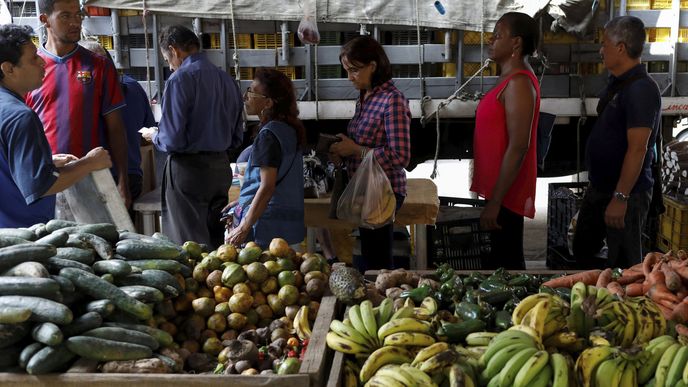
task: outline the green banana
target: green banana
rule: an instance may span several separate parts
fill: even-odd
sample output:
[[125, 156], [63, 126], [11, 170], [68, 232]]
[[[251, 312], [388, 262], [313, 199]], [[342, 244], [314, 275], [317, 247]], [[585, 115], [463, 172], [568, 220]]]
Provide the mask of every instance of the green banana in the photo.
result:
[[489, 380], [498, 375], [508, 361], [510, 359], [520, 351], [527, 348], [534, 348], [533, 346], [526, 344], [518, 343], [504, 348], [491, 358], [481, 373], [481, 378], [484, 380]]
[[493, 338], [497, 336], [498, 334], [494, 332], [486, 332], [473, 332], [468, 334], [465, 339], [466, 343], [470, 346], [487, 346]]
[[444, 351], [450, 348], [449, 344], [445, 342], [437, 342], [420, 350], [416, 355], [411, 365], [415, 366], [423, 362], [436, 354]]
[[531, 336], [521, 331], [515, 330], [505, 330], [507, 331], [500, 332], [493, 340], [488, 347], [486, 351], [479, 359], [479, 363], [482, 367], [486, 366], [490, 359], [504, 348], [516, 344], [526, 344], [536, 349], [536, 342]]
[[648, 359], [644, 362], [641, 365], [638, 369], [637, 376], [637, 380], [639, 384], [644, 384], [654, 377], [658, 365], [662, 356], [670, 346], [676, 343], [675, 338], [665, 335], [654, 339], [650, 342], [645, 350], [649, 353]]
[[595, 372], [595, 382], [597, 387], [618, 387], [625, 367], [625, 361], [619, 357], [608, 359], [600, 363]]
[[528, 385], [543, 368], [548, 366], [549, 356], [548, 351], [536, 351], [524, 364], [516, 375], [514, 380], [513, 387], [524, 387]]
[[665, 383], [667, 380], [669, 369], [675, 357], [682, 345], [678, 343], [674, 343], [664, 353], [661, 358], [657, 366], [655, 373], [655, 381], [657, 386], [665, 386]]
[[370, 349], [355, 342], [351, 340], [338, 335], [337, 333], [331, 331], [326, 334], [326, 340], [328, 347], [336, 351], [349, 354], [354, 354], [369, 353]]
[[669, 386], [673, 387], [678, 381], [682, 379], [683, 370], [688, 362], [688, 346], [684, 346], [682, 345], [677, 352], [669, 368], [665, 382], [665, 386]]
[[378, 326], [374, 314], [373, 310], [372, 301], [366, 300], [361, 302], [359, 310], [368, 336], [374, 340], [375, 344], [380, 345], [379, 341], [377, 334]]
[[384, 340], [387, 335], [399, 332], [409, 332], [430, 333], [431, 329], [430, 324], [421, 321], [414, 318], [405, 317], [405, 318], [393, 319], [378, 329], [377, 335], [380, 340]]
[[549, 364], [545, 364], [545, 365], [535, 376], [529, 383], [529, 387], [547, 387], [550, 383], [552, 379], [553, 372], [552, 368]]
[[620, 380], [619, 387], [634, 387], [638, 385], [637, 380], [637, 370], [635, 366], [630, 363], [627, 363], [624, 369]]
[[391, 317], [388, 321], [389, 322], [396, 320], [396, 319], [412, 317], [413, 316], [414, 308], [413, 306], [403, 306], [394, 312]]
[[554, 353], [550, 355], [550, 363], [553, 373], [552, 387], [568, 387], [569, 377], [569, 365], [567, 359], [562, 354], [558, 353]]
[[526, 348], [517, 353], [514, 357], [509, 360], [501, 371], [499, 375], [500, 380], [499, 385], [502, 386], [511, 386], [513, 382], [520, 370], [523, 366], [538, 350], [534, 348]]
[[375, 339], [369, 336], [364, 323], [360, 310], [360, 305], [355, 304], [350, 307], [348, 312], [348, 316], [352, 326], [362, 335], [374, 346], [376, 345]]
[[407, 350], [401, 347], [393, 346], [388, 346], [377, 349], [369, 356], [361, 368], [359, 378], [361, 382], [365, 384], [375, 373], [379, 368], [386, 364], [397, 364], [410, 363], [412, 359], [412, 354]]
[[576, 361], [575, 368], [584, 387], [590, 387], [593, 381], [595, 375], [593, 373], [596, 368], [604, 361], [613, 356], [617, 356], [618, 350], [613, 347], [601, 346], [591, 347], [586, 349], [581, 353]]
[[385, 298], [378, 307], [377, 321], [377, 326], [379, 327], [383, 325], [388, 322], [391, 318], [394, 312], [394, 307], [392, 298]]
[[350, 326], [345, 324], [338, 320], [333, 320], [330, 324], [330, 330], [345, 338], [355, 342], [363, 346], [368, 347], [370, 346], [369, 341], [363, 334], [358, 331], [354, 328]]

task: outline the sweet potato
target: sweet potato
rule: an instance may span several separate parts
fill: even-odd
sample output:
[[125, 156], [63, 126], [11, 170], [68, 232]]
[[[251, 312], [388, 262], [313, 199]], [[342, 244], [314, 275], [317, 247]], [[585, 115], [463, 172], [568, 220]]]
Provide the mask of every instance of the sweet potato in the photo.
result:
[[607, 283], [607, 288], [612, 294], [616, 294], [617, 296], [621, 298], [625, 297], [626, 294], [624, 289], [618, 282], [614, 281]]
[[600, 273], [596, 282], [596, 287], [599, 288], [607, 287], [607, 286], [611, 281], [613, 272], [611, 268], [607, 268]]
[[646, 277], [648, 277], [653, 269], [656, 263], [660, 261], [662, 257], [662, 253], [648, 253], [645, 257], [642, 263], [643, 271]]
[[688, 302], [683, 302], [679, 303], [673, 310], [672, 315], [672, 320], [673, 320], [679, 323], [684, 323], [688, 321]]
[[563, 287], [568, 288], [572, 288], [574, 284], [578, 282], [582, 282], [588, 285], [595, 285], [599, 277], [603, 270], [597, 269], [596, 269], [586, 271], [555, 278], [545, 282], [541, 285], [546, 286], [553, 288]]
[[630, 297], [641, 296], [644, 294], [643, 289], [643, 284], [641, 283], [633, 283], [626, 285], [625, 292], [626, 295]]
[[101, 370], [104, 373], [171, 373], [171, 369], [161, 360], [157, 358], [151, 358], [147, 359], [142, 359], [134, 361], [113, 361], [107, 362], [102, 365]]
[[681, 278], [677, 272], [672, 269], [668, 263], [665, 262], [661, 264], [661, 269], [665, 277], [665, 283], [668, 289], [673, 292], [677, 292], [680, 288], [682, 283], [681, 282]]
[[631, 271], [627, 269], [623, 271], [622, 276], [618, 278], [616, 282], [617, 282], [621, 285], [626, 285], [640, 281], [644, 280], [646, 275], [641, 271]]

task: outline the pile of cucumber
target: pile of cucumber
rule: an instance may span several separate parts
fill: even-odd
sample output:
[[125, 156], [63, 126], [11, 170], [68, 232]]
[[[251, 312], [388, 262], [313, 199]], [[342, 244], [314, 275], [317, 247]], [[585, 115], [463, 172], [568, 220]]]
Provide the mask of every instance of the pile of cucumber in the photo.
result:
[[78, 224], [68, 221], [52, 220], [45, 224], [40, 224], [24, 229], [0, 229], [0, 370], [11, 371], [23, 369], [30, 374], [41, 374], [66, 370], [78, 359], [97, 365], [103, 362], [154, 359], [168, 372], [180, 371], [184, 363], [164, 349], [173, 346], [173, 338], [168, 332], [149, 326], [156, 306], [184, 293], [184, 278], [192, 275], [187, 252], [160, 234], [149, 236], [128, 232], [120, 232], [111, 224]]

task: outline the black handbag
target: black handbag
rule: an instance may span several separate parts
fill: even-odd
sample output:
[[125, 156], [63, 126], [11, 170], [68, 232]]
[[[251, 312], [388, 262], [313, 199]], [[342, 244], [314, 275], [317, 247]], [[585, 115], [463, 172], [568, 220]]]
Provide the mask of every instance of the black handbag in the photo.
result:
[[329, 219], [337, 219], [337, 212], [338, 202], [340, 197], [344, 191], [348, 183], [348, 174], [346, 169], [342, 166], [337, 166], [334, 171], [334, 182], [332, 192], [330, 199], [330, 204]]

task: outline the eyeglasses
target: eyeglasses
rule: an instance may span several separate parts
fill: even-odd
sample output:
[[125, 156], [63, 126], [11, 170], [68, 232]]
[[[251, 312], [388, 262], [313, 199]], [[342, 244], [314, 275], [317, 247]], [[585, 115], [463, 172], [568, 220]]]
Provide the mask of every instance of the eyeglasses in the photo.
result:
[[245, 92], [244, 95], [245, 96], [251, 96], [255, 98], [268, 98], [267, 96], [254, 92], [250, 90], [250, 87], [248, 87]]
[[65, 13], [62, 13], [57, 16], [60, 21], [66, 23], [73, 21], [80, 23], [85, 19], [87, 15], [83, 12], [78, 12], [74, 14], [71, 14], [67, 12], [63, 12]]

